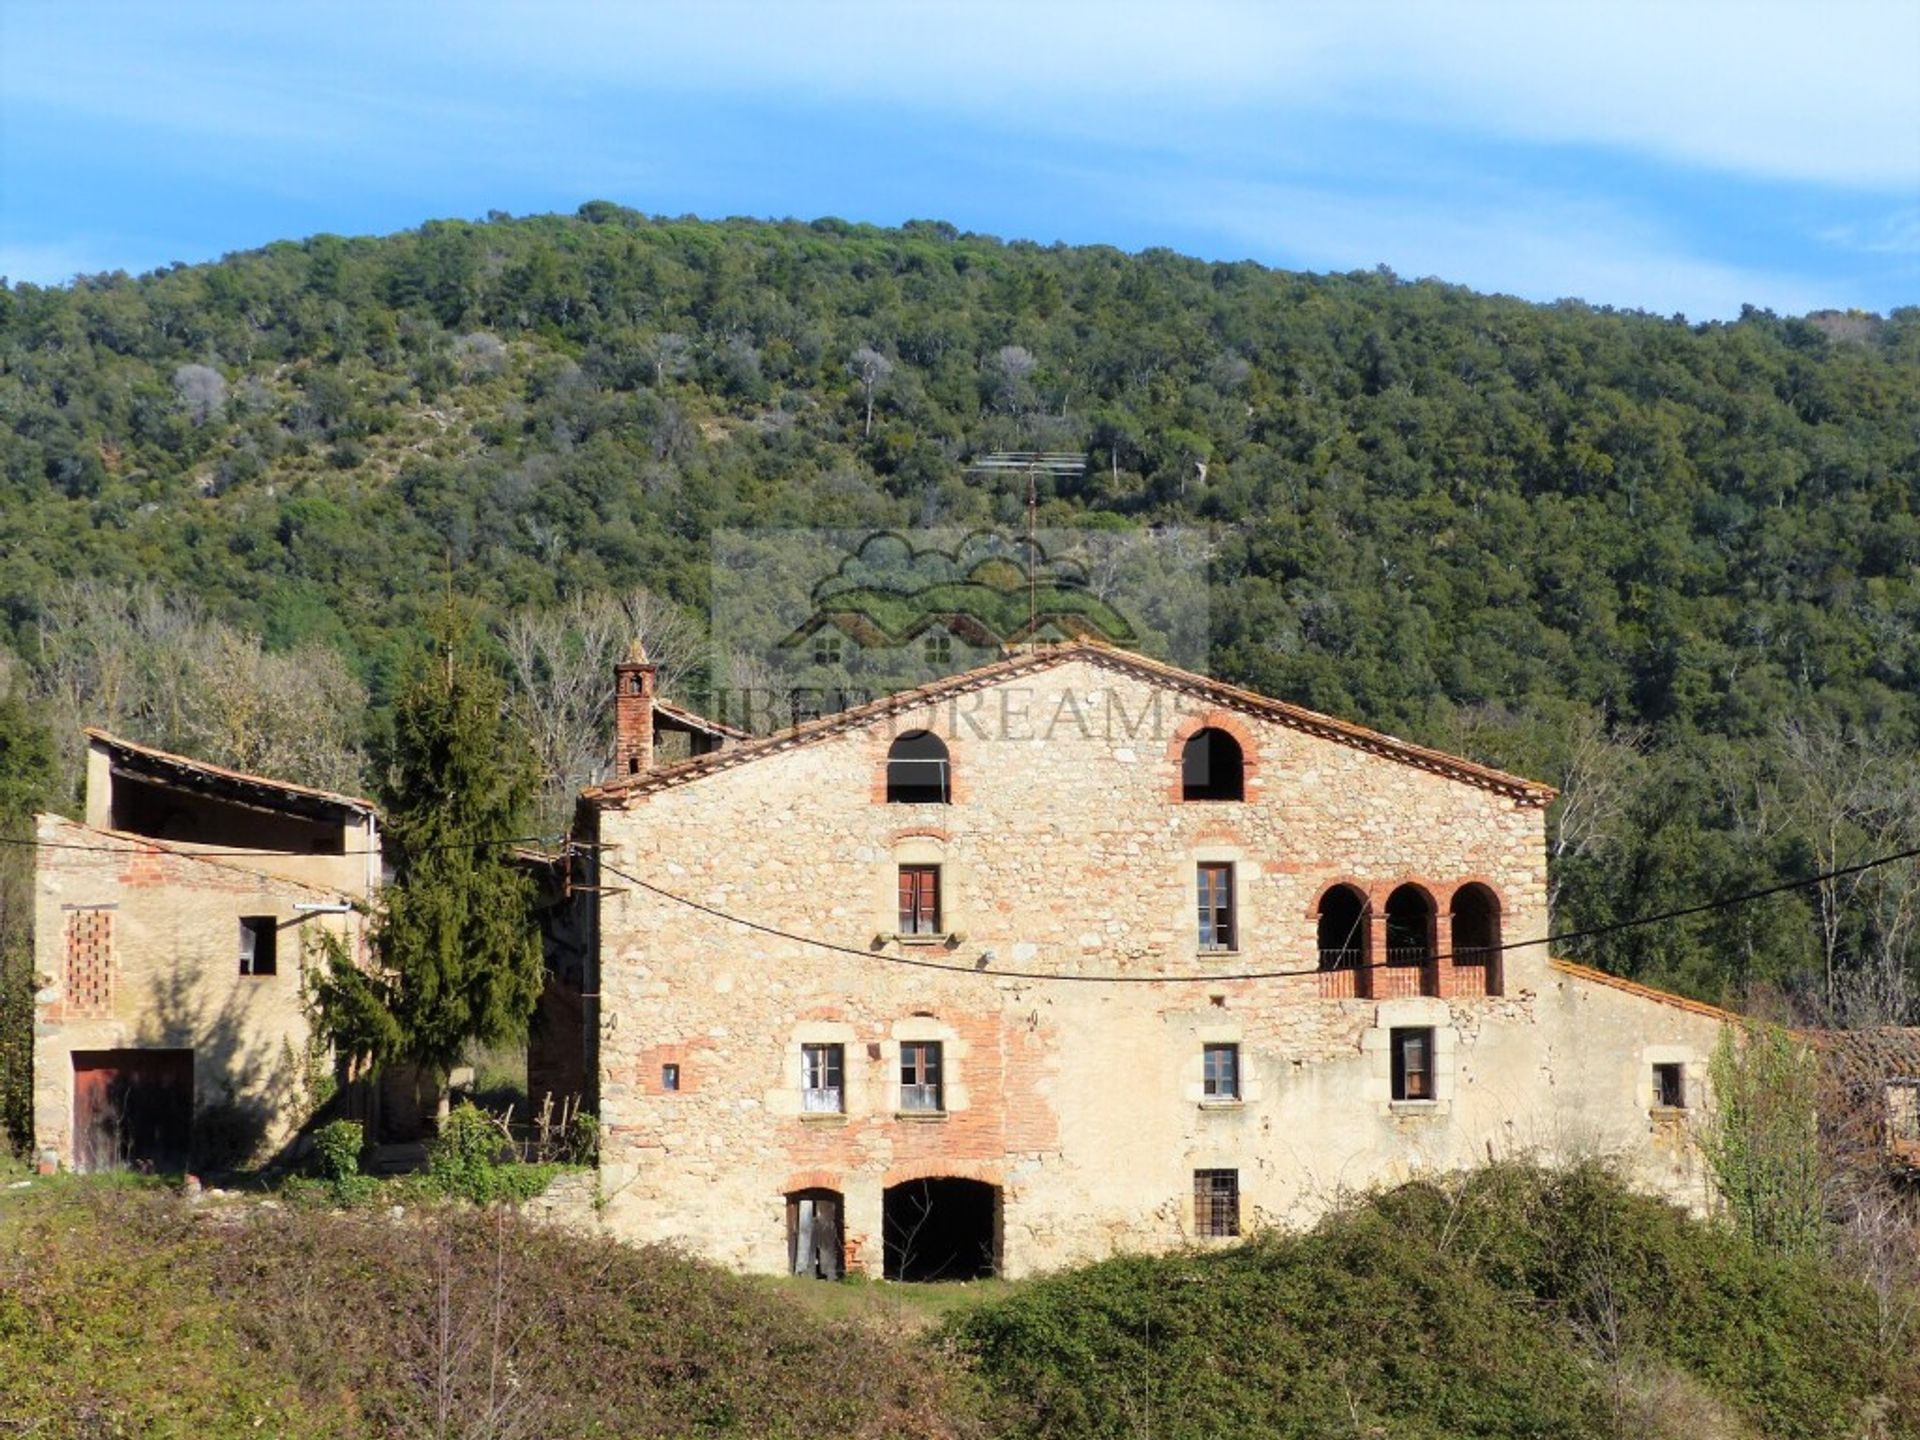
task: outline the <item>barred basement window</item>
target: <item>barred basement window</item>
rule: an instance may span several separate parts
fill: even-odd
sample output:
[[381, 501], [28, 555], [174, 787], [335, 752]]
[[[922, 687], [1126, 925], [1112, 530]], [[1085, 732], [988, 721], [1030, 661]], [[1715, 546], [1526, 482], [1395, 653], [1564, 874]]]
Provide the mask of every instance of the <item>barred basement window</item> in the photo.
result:
[[244, 976], [271, 976], [277, 974], [277, 916], [247, 916], [239, 920], [239, 973]]
[[803, 1110], [808, 1113], [841, 1113], [844, 1109], [843, 1072], [844, 1049], [841, 1044], [808, 1044], [802, 1046]]
[[1671, 1109], [1684, 1109], [1686, 1105], [1683, 1065], [1677, 1063], [1657, 1063], [1652, 1066], [1654, 1103], [1656, 1108]]
[[1238, 1172], [1232, 1169], [1209, 1169], [1194, 1171], [1194, 1220], [1196, 1236], [1215, 1238], [1231, 1238], [1240, 1235]]
[[935, 1041], [903, 1042], [900, 1052], [900, 1110], [911, 1112], [938, 1113], [944, 1110], [942, 1075], [942, 1043]]
[[1430, 1101], [1436, 1098], [1433, 1067], [1434, 1033], [1433, 1028], [1394, 1028], [1390, 1033], [1392, 1076], [1392, 1099], [1396, 1101]]
[[1239, 1047], [1236, 1043], [1206, 1044], [1203, 1048], [1203, 1097], [1209, 1100], [1237, 1100], [1241, 1098], [1239, 1071]]
[[1197, 866], [1198, 946], [1201, 951], [1232, 951], [1235, 947], [1235, 925], [1233, 896], [1234, 866], [1230, 863], [1204, 863]]

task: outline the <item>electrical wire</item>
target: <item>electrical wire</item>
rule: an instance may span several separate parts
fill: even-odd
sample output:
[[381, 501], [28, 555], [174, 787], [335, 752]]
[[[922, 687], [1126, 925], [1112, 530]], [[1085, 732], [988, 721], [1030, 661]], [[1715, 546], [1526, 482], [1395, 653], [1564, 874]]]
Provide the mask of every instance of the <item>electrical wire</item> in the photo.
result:
[[[601, 869], [657, 896], [721, 920], [777, 938], [870, 961], [977, 977], [1045, 982], [1129, 984], [1228, 983], [1302, 977], [1389, 968], [1385, 961], [1376, 961], [1329, 971], [1316, 967], [1198, 974], [1092, 974], [1014, 970], [955, 963], [861, 949], [785, 930], [730, 913], [660, 887], [602, 860]], [[1800, 879], [1666, 911], [1548, 935], [1541, 938], [1473, 948], [1477, 955], [1568, 943], [1742, 905], [1910, 859], [1920, 858], [1920, 846]], [[1451, 953], [1429, 956], [1429, 963], [1455, 958]]]
[[[199, 849], [161, 838], [127, 834], [120, 844], [85, 844], [0, 836], [0, 845], [26, 848], [126, 855], [130, 847], [149, 847], [177, 857], [213, 860], [248, 858], [332, 858], [382, 856], [394, 852], [399, 846], [318, 852], [285, 850]], [[564, 843], [564, 837], [531, 835], [413, 847], [410, 852], [414, 854], [546, 843]]]

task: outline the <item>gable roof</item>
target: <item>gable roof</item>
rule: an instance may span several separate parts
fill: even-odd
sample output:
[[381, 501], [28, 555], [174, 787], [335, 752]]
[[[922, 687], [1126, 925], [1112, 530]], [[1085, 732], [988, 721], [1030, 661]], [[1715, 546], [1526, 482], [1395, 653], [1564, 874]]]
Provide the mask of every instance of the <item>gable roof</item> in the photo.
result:
[[132, 742], [95, 727], [85, 729], [86, 738], [109, 752], [114, 773], [178, 787], [197, 793], [314, 818], [337, 819], [343, 816], [365, 817], [378, 815], [377, 807], [369, 800], [236, 771]]
[[1523, 806], [1546, 806], [1558, 794], [1552, 787], [1299, 707], [1092, 640], [1084, 639], [1034, 649], [734, 746], [729, 749], [585, 789], [582, 800], [596, 806], [618, 808], [632, 798], [689, 783], [711, 774], [854, 730], [881, 719], [1074, 662], [1087, 663], [1192, 696], [1214, 706], [1234, 710], [1506, 796]]
[[1603, 970], [1554, 957], [1549, 957], [1549, 968], [1577, 980], [1617, 990], [1631, 995], [1726, 1023], [1746, 1024], [1745, 1018], [1726, 1009], [1627, 979]]

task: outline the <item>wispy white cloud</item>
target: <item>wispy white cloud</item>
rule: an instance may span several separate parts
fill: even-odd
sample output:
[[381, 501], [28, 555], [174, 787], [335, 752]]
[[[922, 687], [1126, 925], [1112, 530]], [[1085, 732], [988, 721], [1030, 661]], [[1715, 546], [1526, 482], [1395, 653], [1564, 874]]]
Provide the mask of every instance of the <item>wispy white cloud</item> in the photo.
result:
[[1364, 197], [1299, 186], [1230, 183], [1198, 197], [1176, 185], [1159, 191], [1155, 198], [1246, 246], [1255, 259], [1314, 268], [1352, 269], [1383, 262], [1405, 277], [1431, 277], [1540, 302], [1569, 298], [1663, 314], [1682, 313], [1695, 320], [1736, 317], [1745, 303], [1795, 313], [1856, 302], [1804, 276], [1737, 266], [1688, 253], [1685, 247], [1638, 219], [1606, 205], [1575, 200], [1510, 197], [1459, 205], [1402, 197]]

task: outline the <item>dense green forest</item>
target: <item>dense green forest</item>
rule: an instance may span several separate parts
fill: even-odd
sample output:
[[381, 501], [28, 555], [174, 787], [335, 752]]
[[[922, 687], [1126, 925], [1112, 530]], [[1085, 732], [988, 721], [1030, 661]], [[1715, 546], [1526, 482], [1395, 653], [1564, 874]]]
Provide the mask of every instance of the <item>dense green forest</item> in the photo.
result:
[[[679, 690], [695, 702], [728, 663], [697, 644], [715, 527], [1008, 523], [1022, 517], [1020, 486], [969, 475], [967, 458], [994, 448], [1084, 452], [1084, 477], [1044, 483], [1042, 525], [1206, 526], [1211, 550], [1212, 671], [1227, 679], [1562, 784], [1552, 847], [1561, 929], [1662, 909], [1920, 843], [1920, 311], [1783, 318], [1756, 310], [1727, 325], [1499, 298], [1380, 271], [1322, 277], [1108, 248], [1009, 244], [924, 221], [900, 227], [655, 219], [596, 201], [574, 216], [436, 223], [382, 239], [315, 238], [165, 272], [0, 289], [0, 631], [15, 656], [0, 669], [63, 737], [78, 718], [330, 784], [363, 784], [406, 659], [452, 588], [516, 682], [532, 720], [574, 712], [579, 735], [542, 738], [554, 797], [592, 768], [594, 711], [562, 673], [615, 614], [667, 637]], [[1730, 911], [1564, 947], [1570, 955], [1714, 999], [1778, 1000], [1851, 1019], [1914, 1018], [1920, 878], [1910, 864]]]

